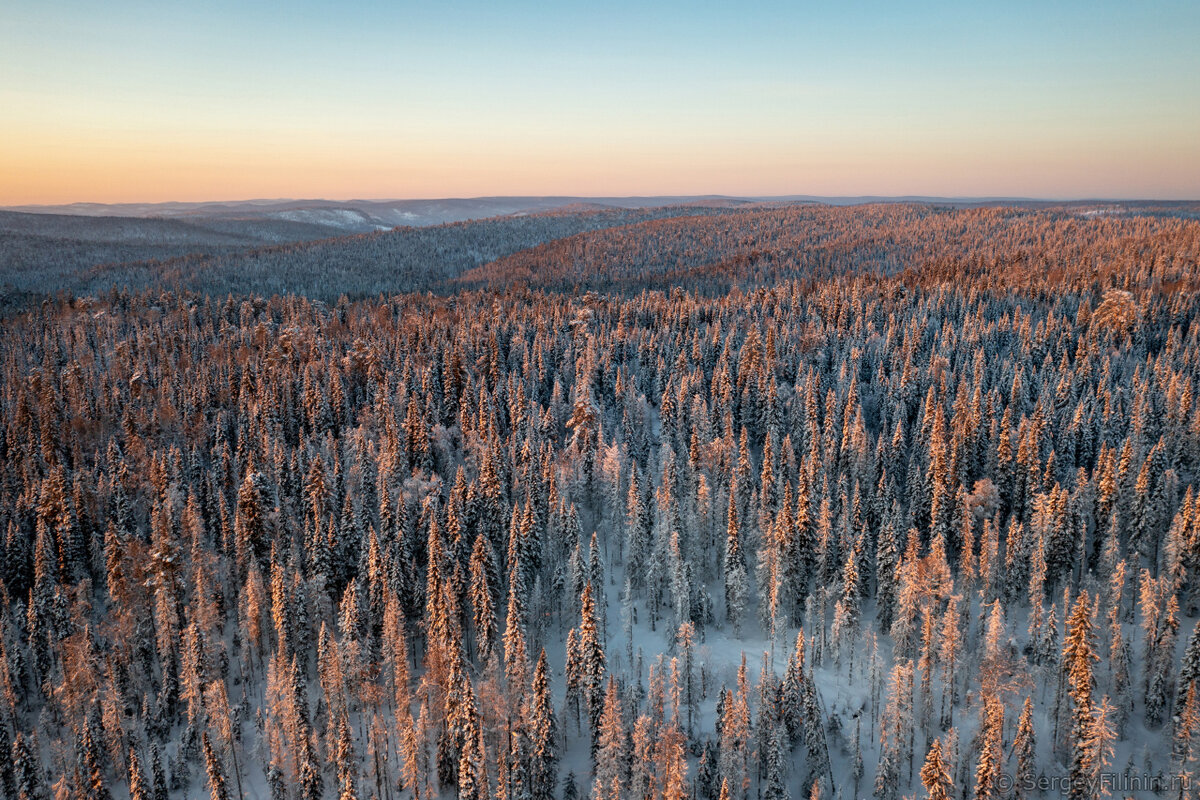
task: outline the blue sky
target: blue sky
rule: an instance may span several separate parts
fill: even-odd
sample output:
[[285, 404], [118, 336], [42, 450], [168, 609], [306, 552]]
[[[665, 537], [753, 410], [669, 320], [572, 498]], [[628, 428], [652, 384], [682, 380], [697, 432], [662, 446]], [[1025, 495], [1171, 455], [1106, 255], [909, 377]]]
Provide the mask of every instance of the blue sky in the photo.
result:
[[0, 203], [279, 197], [407, 197], [500, 194], [923, 194], [1064, 197], [1200, 197], [1200, 3], [764, 3], [745, 6], [699, 3], [302, 3], [48, 2], [5, 0], [0, 10]]

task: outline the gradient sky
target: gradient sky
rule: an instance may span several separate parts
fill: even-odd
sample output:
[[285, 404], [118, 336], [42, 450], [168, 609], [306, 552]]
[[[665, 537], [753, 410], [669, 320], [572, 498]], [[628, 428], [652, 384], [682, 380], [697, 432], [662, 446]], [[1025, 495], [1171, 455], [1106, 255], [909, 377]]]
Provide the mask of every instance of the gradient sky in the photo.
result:
[[680, 3], [358, 2], [0, 0], [0, 204], [273, 198], [400, 198], [497, 195], [780, 194], [1200, 198], [1200, 2], [978, 2]]

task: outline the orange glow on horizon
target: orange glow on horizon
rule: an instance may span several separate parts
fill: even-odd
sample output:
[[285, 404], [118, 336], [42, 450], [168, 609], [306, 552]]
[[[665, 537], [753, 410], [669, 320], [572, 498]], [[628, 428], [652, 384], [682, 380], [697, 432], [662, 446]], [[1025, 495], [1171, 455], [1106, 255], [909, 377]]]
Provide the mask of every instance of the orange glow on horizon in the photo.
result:
[[262, 4], [15, 3], [0, 30], [0, 204], [232, 200], [258, 198], [398, 199], [499, 195], [913, 195], [983, 197], [1192, 199], [1200, 196], [1200, 70], [1200, 5], [1173, 0], [1151, 3], [954, 4], [941, 2], [917, 8], [885, 3], [818, 6], [774, 3], [752, 10], [678, 3], [590, 4], [370, 4], [352, 14], [334, 4], [300, 3], [284, 13]]
[[633, 195], [873, 195], [1195, 198], [1200, 184], [1200, 160], [1186, 142], [1162, 143], [1132, 159], [1122, 156], [1120, 143], [989, 143], [990, 159], [979, 159], [979, 142], [897, 140], [889, 142], [848, 135], [837, 141], [761, 136], [728, 143], [697, 136], [670, 146], [595, 138], [557, 141], [544, 137], [521, 141], [390, 141], [380, 135], [344, 138], [308, 135], [242, 138], [178, 134], [157, 138], [141, 135], [19, 137], [0, 133], [0, 205], [232, 200], [266, 198], [389, 199], [510, 195], [628, 196]]

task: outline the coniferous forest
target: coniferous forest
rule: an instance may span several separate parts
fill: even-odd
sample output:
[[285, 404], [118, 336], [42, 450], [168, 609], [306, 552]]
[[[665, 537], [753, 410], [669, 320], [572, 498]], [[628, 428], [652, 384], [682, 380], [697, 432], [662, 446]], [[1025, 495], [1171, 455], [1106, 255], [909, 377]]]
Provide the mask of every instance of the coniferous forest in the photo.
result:
[[53, 286], [17, 262], [0, 323], [0, 750], [0, 790], [8, 800], [558, 800], [843, 800], [1195, 797], [1200, 762], [1200, 224], [1186, 208], [959, 208], [896, 204], [837, 208], [809, 205], [538, 215], [250, 249], [231, 248], [127, 262], [54, 261]]

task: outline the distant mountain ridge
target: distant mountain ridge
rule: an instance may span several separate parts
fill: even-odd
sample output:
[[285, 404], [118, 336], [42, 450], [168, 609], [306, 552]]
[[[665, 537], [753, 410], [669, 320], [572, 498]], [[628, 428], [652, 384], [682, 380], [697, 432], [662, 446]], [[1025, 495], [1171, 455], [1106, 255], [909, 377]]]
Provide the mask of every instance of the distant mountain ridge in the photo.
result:
[[[208, 291], [298, 294], [321, 298], [521, 283], [544, 287], [660, 288], [677, 282], [719, 285], [814, 273], [829, 245], [821, 237], [837, 236], [824, 222], [845, 226], [860, 216], [920, 215], [972, 208], [1059, 214], [1064, 220], [1138, 216], [1200, 220], [1200, 203], [1094, 201], [1067, 203], [958, 201], [862, 204], [822, 202], [802, 196], [763, 199], [706, 196], [686, 198], [488, 198], [387, 202], [260, 201], [224, 203], [99, 206], [75, 203], [72, 214], [0, 210], [0, 306], [11, 292], [94, 292], [117, 287], [176, 286]], [[771, 230], [741, 230], [745, 217], [756, 220]], [[719, 216], [720, 223], [682, 219], [695, 216]], [[885, 261], [886, 247], [875, 255]]]
[[821, 195], [739, 196], [711, 194], [689, 195], [588, 197], [584, 196], [502, 196], [389, 200], [261, 199], [241, 201], [174, 202], [101, 204], [84, 202], [58, 205], [25, 205], [0, 208], [0, 212], [10, 212], [81, 217], [177, 220], [242, 235], [259, 233], [252, 225], [263, 224], [261, 241], [289, 241], [385, 230], [400, 226], [423, 227], [433, 225], [515, 215], [696, 205], [737, 208], [744, 205], [813, 203], [840, 206], [886, 203], [918, 203], [962, 207], [999, 204], [1031, 207], [1115, 204], [1126, 210], [1149, 204], [1162, 208], [1174, 208], [1191, 217], [1197, 214], [1197, 203], [1099, 199], [1056, 200], [1015, 197], [950, 197], [907, 195], [825, 196]]
[[545, 212], [533, 211], [437, 225], [389, 227], [385, 230], [347, 231], [311, 223], [272, 218], [160, 217], [117, 217], [41, 214], [0, 211], [0, 301], [6, 292], [96, 291], [109, 288], [159, 286], [222, 287], [239, 291], [252, 285], [259, 293], [297, 293], [326, 297], [350, 294], [423, 290], [489, 261], [544, 242], [582, 232], [670, 216], [727, 213], [728, 207], [691, 204], [678, 206], [583, 209], [572, 205]]
[[60, 205], [30, 205], [7, 207], [1, 211], [91, 217], [112, 217], [168, 219], [202, 223], [207, 221], [238, 222], [254, 221], [303, 223], [328, 229], [330, 235], [371, 232], [401, 226], [419, 227], [495, 217], [563, 211], [652, 208], [696, 204], [725, 206], [756, 202], [757, 199], [707, 195], [679, 197], [626, 197], [596, 198], [563, 196], [454, 198], [403, 200], [261, 200], [218, 202], [182, 202], [115, 204], [79, 203]]

